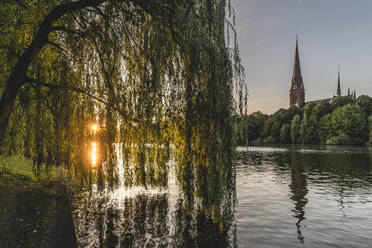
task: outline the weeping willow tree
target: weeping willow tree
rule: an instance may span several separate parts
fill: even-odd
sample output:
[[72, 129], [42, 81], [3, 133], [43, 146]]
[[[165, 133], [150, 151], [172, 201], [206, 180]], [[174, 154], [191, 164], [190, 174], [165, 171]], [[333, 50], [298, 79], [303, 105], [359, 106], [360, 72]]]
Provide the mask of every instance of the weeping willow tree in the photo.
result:
[[[0, 133], [1, 151], [10, 155], [21, 154], [33, 160], [36, 172], [41, 168], [55, 165], [64, 167], [82, 185], [114, 186], [121, 180], [125, 186], [167, 186], [170, 159], [174, 160], [177, 178], [186, 198], [192, 201], [196, 196], [207, 209], [226, 201], [224, 194], [234, 185], [233, 154], [234, 148], [233, 113], [245, 111], [247, 90], [244, 81], [244, 71], [241, 67], [234, 24], [234, 15], [229, 0], [123, 0], [37, 1], [7, 1], [1, 7], [1, 44]], [[97, 161], [93, 170], [90, 155], [93, 144], [97, 150]], [[99, 129], [94, 133], [90, 128], [91, 123], [99, 123]], [[118, 164], [123, 164], [123, 177], [119, 177]]]

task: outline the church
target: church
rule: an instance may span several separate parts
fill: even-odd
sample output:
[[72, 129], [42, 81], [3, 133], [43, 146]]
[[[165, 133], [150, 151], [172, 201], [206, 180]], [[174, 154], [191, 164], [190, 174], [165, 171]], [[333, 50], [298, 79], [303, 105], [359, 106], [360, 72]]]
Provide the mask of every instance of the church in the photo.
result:
[[[298, 38], [297, 36], [296, 42], [296, 46], [294, 62], [292, 79], [291, 83], [290, 94], [290, 106], [295, 105], [299, 107], [302, 107], [309, 103], [317, 103], [321, 101], [328, 101], [331, 103], [334, 98], [341, 95], [340, 74], [339, 69], [338, 72], [338, 80], [337, 91], [336, 96], [334, 96], [330, 98], [322, 99], [311, 101], [306, 102], [305, 97], [305, 91], [301, 70], [299, 53], [298, 42]], [[348, 89], [348, 93], [346, 96], [351, 98], [355, 100], [356, 98], [356, 91], [350, 92], [350, 89]]]

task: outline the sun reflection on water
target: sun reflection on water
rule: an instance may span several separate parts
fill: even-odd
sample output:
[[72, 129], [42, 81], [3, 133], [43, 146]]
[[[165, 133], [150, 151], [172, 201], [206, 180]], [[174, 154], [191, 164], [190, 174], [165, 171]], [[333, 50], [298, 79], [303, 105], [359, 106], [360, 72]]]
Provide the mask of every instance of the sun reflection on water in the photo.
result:
[[96, 167], [97, 161], [97, 144], [96, 142], [92, 142], [91, 158], [92, 162], [92, 167]]

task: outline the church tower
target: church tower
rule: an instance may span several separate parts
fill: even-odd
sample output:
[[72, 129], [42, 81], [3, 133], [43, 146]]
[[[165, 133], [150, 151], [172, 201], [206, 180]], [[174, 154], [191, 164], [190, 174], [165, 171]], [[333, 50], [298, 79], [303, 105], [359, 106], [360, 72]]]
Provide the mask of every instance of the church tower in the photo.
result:
[[303, 106], [305, 102], [305, 91], [303, 83], [301, 71], [299, 54], [298, 43], [298, 36], [296, 39], [296, 47], [294, 63], [292, 80], [291, 84], [290, 93], [290, 106], [295, 104], [299, 107]]

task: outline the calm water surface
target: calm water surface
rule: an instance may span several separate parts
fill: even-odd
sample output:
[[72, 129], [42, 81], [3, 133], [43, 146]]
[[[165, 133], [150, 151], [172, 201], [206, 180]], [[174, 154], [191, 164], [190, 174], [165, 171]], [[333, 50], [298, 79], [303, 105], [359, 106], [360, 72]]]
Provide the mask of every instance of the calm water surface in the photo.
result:
[[221, 196], [225, 200], [215, 204], [196, 200], [192, 206], [185, 204], [179, 185], [173, 173], [169, 173], [168, 188], [135, 188], [129, 189], [119, 188], [112, 192], [99, 193], [95, 192], [87, 192], [73, 199], [73, 214], [80, 247], [230, 247], [372, 247], [372, 150], [367, 148], [345, 147], [293, 147], [261, 147], [237, 148], [236, 173], [236, 185]]

